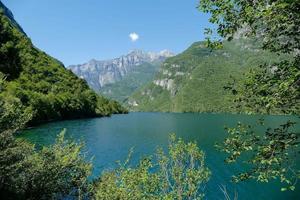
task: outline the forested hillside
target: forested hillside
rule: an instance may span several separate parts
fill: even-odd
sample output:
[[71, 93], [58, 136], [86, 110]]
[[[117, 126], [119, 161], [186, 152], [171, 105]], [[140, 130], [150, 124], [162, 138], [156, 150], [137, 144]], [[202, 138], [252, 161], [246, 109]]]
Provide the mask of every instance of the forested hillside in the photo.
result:
[[32, 117], [31, 124], [39, 123], [44, 121], [75, 118], [109, 115], [113, 113], [121, 113], [126, 111], [116, 102], [108, 100], [98, 95], [90, 89], [85, 81], [77, 77], [69, 70], [65, 69], [62, 63], [43, 52], [35, 47], [14, 19], [10, 11], [0, 2], [0, 72], [1, 76], [4, 80], [5, 90], [0, 93], [1, 97], [8, 101], [17, 99], [26, 108], [32, 110]]
[[224, 87], [234, 80], [243, 81], [243, 74], [247, 72], [252, 68], [266, 62], [274, 61], [280, 58], [271, 53], [261, 50], [258, 42], [253, 40], [237, 38], [230, 42], [224, 42], [224, 48], [217, 50], [213, 50], [206, 48], [204, 42], [197, 42], [193, 44], [184, 52], [174, 57], [167, 59], [153, 81], [140, 91], [129, 98], [128, 103], [131, 109], [141, 111], [192, 112], [236, 112], [232, 105], [233, 94], [223, 89]]

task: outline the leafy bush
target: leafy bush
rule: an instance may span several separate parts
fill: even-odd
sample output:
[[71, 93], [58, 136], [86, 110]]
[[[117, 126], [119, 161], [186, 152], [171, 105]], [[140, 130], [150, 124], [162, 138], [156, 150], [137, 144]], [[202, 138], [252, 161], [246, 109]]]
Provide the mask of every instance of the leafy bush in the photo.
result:
[[[296, 164], [299, 153], [298, 149], [299, 139], [299, 133], [293, 131], [292, 127], [296, 124], [290, 121], [273, 129], [267, 128], [265, 132], [259, 134], [253, 130], [253, 127], [239, 123], [236, 128], [228, 128], [228, 136], [222, 144], [217, 145], [218, 149], [229, 154], [225, 161], [228, 163], [234, 163], [239, 159], [246, 163], [250, 164], [250, 169], [233, 176], [233, 181], [238, 182], [252, 179], [266, 183], [273, 179], [279, 179], [284, 185], [281, 190], [291, 189], [289, 190], [294, 190], [299, 176], [300, 176], [300, 171], [297, 171]], [[263, 127], [263, 122], [259, 124]]]
[[[87, 178], [90, 174], [91, 170], [91, 164], [87, 162], [81, 151], [83, 146], [75, 143], [64, 140], [64, 131], [59, 135], [55, 144], [49, 147], [44, 147], [39, 151], [31, 144], [23, 140], [13, 138], [16, 131], [23, 127], [31, 119], [32, 115], [30, 108], [24, 108], [20, 100], [12, 96], [8, 96], [4, 97], [0, 94], [0, 197], [4, 199], [44, 199], [59, 198], [69, 196], [83, 196], [87, 193], [88, 185]], [[0, 90], [5, 89], [5, 82], [0, 77]]]
[[[249, 113], [269, 113], [300, 114], [300, 43], [299, 36], [300, 14], [299, 10], [300, 4], [300, 0], [274, 0], [270, 1], [258, 0], [254, 1], [242, 0], [235, 0], [231, 1], [223, 0], [201, 0], [199, 4], [199, 9], [204, 12], [211, 14], [209, 21], [216, 25], [216, 32], [223, 38], [229, 41], [238, 35], [257, 38], [261, 43], [261, 49], [273, 52], [279, 55], [283, 55], [286, 57], [275, 63], [270, 63], [270, 60], [259, 66], [257, 65], [255, 70], [249, 72], [244, 80], [240, 82], [233, 82], [229, 88], [235, 96], [234, 102], [238, 110], [245, 110]], [[267, 182], [271, 179], [279, 178], [280, 180], [288, 185], [288, 189], [294, 190], [296, 183], [300, 177], [299, 170], [295, 169], [293, 163], [298, 155], [299, 133], [294, 133], [289, 130], [294, 123], [288, 122], [278, 127], [271, 127], [261, 136], [243, 125], [239, 124], [237, 128], [229, 130], [230, 135], [225, 140], [221, 149], [230, 155], [227, 161], [235, 161], [244, 152], [253, 152], [248, 162], [252, 171], [242, 173], [235, 178], [239, 181], [253, 178], [263, 182]], [[208, 38], [207, 44], [211, 47], [222, 47], [223, 41], [219, 40], [215, 41]], [[213, 30], [208, 30], [207, 33], [212, 34]]]
[[180, 200], [189, 199], [203, 199], [204, 195], [204, 187], [210, 176], [210, 171], [205, 165], [205, 154], [198, 148], [197, 144], [192, 142], [186, 143], [181, 139], [176, 139], [175, 135], [170, 136], [169, 150], [167, 156], [162, 149], [158, 149], [155, 160], [150, 157], [142, 159], [136, 167], [129, 166], [132, 150], [124, 164], [120, 163], [120, 167], [116, 170], [105, 172], [95, 184], [94, 191], [94, 199], [105, 199], [109, 200], [118, 199], [176, 199]]

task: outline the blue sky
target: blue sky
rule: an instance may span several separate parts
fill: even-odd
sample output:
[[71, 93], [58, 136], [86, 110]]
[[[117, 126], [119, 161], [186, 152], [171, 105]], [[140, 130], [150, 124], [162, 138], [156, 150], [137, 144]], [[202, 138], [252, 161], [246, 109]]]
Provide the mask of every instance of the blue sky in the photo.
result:
[[[125, 54], [129, 51], [135, 49], [142, 49], [148, 51], [159, 51], [164, 49], [168, 49], [176, 53], [180, 53], [194, 42], [204, 39], [204, 28], [210, 26], [208, 22], [208, 16], [199, 12], [196, 8], [198, 0], [1, 0], [14, 14], [15, 18], [32, 40], [35, 45], [52, 56], [60, 60], [66, 65], [83, 63], [93, 58], [100, 60], [112, 58]], [[132, 34], [132, 39], [128, 36]]]

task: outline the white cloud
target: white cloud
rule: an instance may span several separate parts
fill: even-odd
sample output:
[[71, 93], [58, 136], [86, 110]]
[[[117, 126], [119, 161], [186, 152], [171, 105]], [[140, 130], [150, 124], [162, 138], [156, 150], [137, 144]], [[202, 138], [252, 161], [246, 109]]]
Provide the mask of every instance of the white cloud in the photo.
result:
[[134, 33], [130, 33], [129, 36], [132, 42], [134, 42], [138, 40], [139, 39], [139, 35], [137, 33], [133, 32]]

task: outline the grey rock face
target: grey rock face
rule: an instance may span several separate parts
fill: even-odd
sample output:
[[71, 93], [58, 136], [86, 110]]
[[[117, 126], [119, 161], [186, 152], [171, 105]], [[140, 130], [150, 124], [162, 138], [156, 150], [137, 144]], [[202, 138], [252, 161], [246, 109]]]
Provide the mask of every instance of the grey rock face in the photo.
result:
[[163, 62], [167, 57], [175, 56], [170, 51], [164, 50], [158, 53], [152, 52], [147, 52], [140, 50], [135, 50], [130, 52], [126, 55], [121, 56], [121, 57], [109, 60], [99, 61], [93, 59], [86, 63], [77, 65], [72, 65], [67, 68], [71, 69], [78, 77], [85, 79], [92, 88], [97, 91], [105, 85], [114, 83], [122, 79], [126, 75], [131, 72], [133, 67], [140, 65], [144, 63]]

